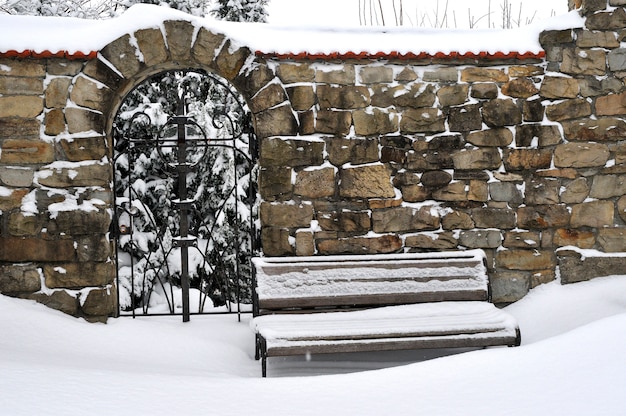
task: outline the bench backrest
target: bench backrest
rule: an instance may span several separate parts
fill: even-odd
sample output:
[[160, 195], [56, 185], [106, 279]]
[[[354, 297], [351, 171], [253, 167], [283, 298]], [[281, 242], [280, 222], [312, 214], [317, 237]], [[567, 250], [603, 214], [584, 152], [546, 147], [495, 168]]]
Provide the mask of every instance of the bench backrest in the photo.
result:
[[489, 282], [484, 260], [484, 254], [480, 249], [460, 252], [391, 254], [387, 255], [357, 255], [313, 257], [262, 257], [254, 259], [256, 287], [255, 298], [255, 314], [295, 311], [303, 312], [316, 308], [350, 308], [440, 301], [489, 300]]

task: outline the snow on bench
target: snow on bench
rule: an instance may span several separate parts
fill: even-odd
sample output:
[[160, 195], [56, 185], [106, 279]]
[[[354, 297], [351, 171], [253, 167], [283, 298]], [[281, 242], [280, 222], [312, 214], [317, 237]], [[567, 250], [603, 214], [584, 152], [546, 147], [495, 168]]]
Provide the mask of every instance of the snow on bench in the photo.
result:
[[262, 359], [262, 373], [265, 378], [268, 357], [317, 353], [355, 352], [431, 348], [478, 347], [501, 345], [515, 346], [520, 344], [519, 327], [513, 318], [490, 303], [489, 281], [482, 250], [456, 252], [354, 256], [254, 258], [256, 290], [255, 289], [253, 329], [256, 333], [257, 359]]

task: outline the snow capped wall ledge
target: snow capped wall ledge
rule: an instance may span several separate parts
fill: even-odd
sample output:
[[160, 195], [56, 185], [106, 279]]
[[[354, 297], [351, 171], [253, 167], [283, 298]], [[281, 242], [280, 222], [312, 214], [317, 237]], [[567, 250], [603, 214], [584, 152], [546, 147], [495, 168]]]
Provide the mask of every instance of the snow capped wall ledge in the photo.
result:
[[274, 26], [256, 23], [234, 23], [218, 21], [208, 18], [198, 18], [175, 10], [149, 5], [139, 4], [132, 7], [119, 17], [102, 21], [94, 21], [72, 18], [45, 17], [0, 15], [0, 56], [45, 58], [62, 57], [70, 59], [95, 58], [96, 53], [118, 37], [146, 28], [163, 27], [163, 22], [170, 20], [183, 20], [191, 22], [196, 28], [202, 27], [215, 33], [219, 33], [261, 55], [314, 59], [342, 59], [365, 58], [394, 59], [463, 58], [467, 59], [498, 58], [541, 58], [544, 51], [538, 41], [541, 31], [568, 29], [582, 27], [584, 21], [576, 11], [518, 29], [510, 30], [442, 30], [403, 28], [348, 28]]
[[137, 6], [116, 20], [96, 22], [79, 20], [0, 16], [0, 293], [34, 299], [73, 315], [101, 321], [117, 312], [114, 243], [109, 234], [113, 209], [112, 122], [125, 95], [151, 75], [164, 71], [193, 68], [216, 73], [234, 86], [247, 101], [260, 151], [258, 184], [262, 250], [267, 256], [362, 254], [481, 249], [486, 251], [494, 302], [507, 303], [521, 299], [531, 287], [557, 279], [559, 263], [557, 248], [571, 246], [608, 253], [626, 253], [626, 50], [623, 46], [626, 11], [625, 0], [583, 0], [580, 9], [541, 27], [512, 32], [451, 32], [398, 29], [350, 30], [295, 28], [232, 24], [196, 18], [159, 7]]

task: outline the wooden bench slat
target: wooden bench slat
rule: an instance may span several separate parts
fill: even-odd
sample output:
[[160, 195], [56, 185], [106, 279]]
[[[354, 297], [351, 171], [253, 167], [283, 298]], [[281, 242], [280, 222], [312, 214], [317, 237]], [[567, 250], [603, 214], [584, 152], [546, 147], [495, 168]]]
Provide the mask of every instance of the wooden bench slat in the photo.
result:
[[264, 299], [259, 299], [260, 314], [275, 313], [280, 313], [280, 309], [299, 309], [333, 307], [344, 305], [359, 306], [396, 305], [411, 303], [419, 303], [449, 301], [474, 301], [487, 300], [488, 296], [487, 290], [461, 291], [429, 291], [401, 293], [391, 293], [385, 294], [369, 293], [349, 295], [323, 296], [300, 297]]

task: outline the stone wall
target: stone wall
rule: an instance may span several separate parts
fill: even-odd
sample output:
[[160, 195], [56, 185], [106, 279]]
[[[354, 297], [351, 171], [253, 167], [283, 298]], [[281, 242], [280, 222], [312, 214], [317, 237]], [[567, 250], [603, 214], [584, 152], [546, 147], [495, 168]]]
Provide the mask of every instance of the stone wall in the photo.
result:
[[0, 293], [35, 299], [71, 314], [99, 321], [116, 312], [114, 250], [108, 234], [111, 217], [110, 124], [125, 94], [152, 73], [170, 69], [202, 67], [226, 78], [244, 95], [252, 112], [260, 150], [259, 192], [262, 250], [268, 256], [482, 249], [488, 254], [494, 301], [504, 303], [521, 299], [531, 287], [556, 279], [560, 259], [572, 254], [556, 255], [559, 247], [571, 246], [610, 253], [626, 251], [626, 87], [626, 49], [621, 48], [626, 22], [626, 0], [569, 2], [586, 16], [586, 28], [546, 32], [540, 36], [545, 55], [415, 56], [328, 56], [323, 59], [256, 53], [217, 33], [182, 20], [164, 22], [162, 30], [147, 27], [115, 40], [100, 51], [62, 57], [4, 53], [0, 62]]

